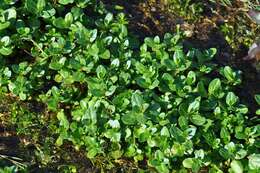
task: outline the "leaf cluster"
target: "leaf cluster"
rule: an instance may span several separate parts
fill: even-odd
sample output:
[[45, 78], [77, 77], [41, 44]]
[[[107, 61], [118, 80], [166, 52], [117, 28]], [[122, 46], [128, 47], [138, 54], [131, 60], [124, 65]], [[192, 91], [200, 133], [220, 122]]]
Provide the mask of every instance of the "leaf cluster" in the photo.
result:
[[1, 91], [16, 96], [23, 101], [36, 101], [46, 104], [47, 111], [55, 116], [56, 125], [52, 125], [53, 133], [56, 137], [55, 146], [60, 147], [66, 144], [71, 144], [77, 150], [84, 150], [86, 157], [94, 161], [101, 157], [110, 164], [103, 167], [109, 167], [120, 160], [128, 159], [135, 163], [139, 170], [153, 168], [158, 172], [166, 173], [175, 170], [197, 172], [205, 167], [212, 173], [231, 172], [238, 172], [249, 171], [253, 173], [259, 169], [259, 126], [252, 126], [248, 121], [248, 107], [239, 101], [239, 97], [234, 92], [234, 88], [241, 83], [240, 72], [233, 70], [230, 66], [220, 67], [211, 62], [217, 50], [213, 48], [202, 51], [195, 49], [185, 51], [182, 42], [183, 33], [165, 34], [164, 38], [157, 37], [147, 38], [140, 44], [127, 30], [127, 21], [123, 13], [113, 14], [105, 10], [102, 4], [92, 0], [60, 0], [56, 2], [44, 0], [24, 0], [20, 2], [9, 0], [3, 0], [0, 7], [0, 34], [1, 38], [0, 49], [0, 85]]

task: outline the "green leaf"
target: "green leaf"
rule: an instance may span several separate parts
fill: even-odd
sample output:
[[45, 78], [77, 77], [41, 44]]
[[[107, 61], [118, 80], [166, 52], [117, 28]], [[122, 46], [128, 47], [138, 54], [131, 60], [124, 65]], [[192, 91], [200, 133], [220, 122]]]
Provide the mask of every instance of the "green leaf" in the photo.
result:
[[55, 70], [60, 70], [64, 65], [66, 61], [66, 57], [63, 57], [61, 58], [57, 61], [56, 59], [52, 59], [51, 63], [49, 64], [49, 68]]
[[173, 59], [175, 66], [180, 67], [183, 62], [184, 58], [184, 54], [182, 50], [176, 50], [174, 53]]
[[131, 111], [132, 112], [127, 113], [122, 116], [122, 120], [124, 124], [129, 125], [133, 125], [137, 122], [136, 121], [135, 113]]
[[206, 58], [207, 56], [207, 60], [212, 60], [216, 54], [217, 53], [217, 49], [215, 48], [211, 48], [207, 50], [205, 50], [205, 53], [204, 51]]
[[76, 3], [77, 1], [77, 6], [79, 6], [79, 7], [84, 9], [85, 8], [90, 4], [92, 3], [91, 0], [77, 0]]
[[221, 83], [220, 79], [216, 78], [217, 79], [212, 80], [209, 85], [209, 88], [208, 89], [210, 94], [213, 94], [221, 88]]
[[45, 0], [38, 0], [37, 3], [37, 8], [38, 12], [42, 12], [46, 5], [46, 4]]
[[201, 150], [196, 150], [194, 151], [195, 157], [196, 158], [204, 159], [205, 155], [205, 154], [204, 150], [200, 149]]
[[133, 93], [133, 94], [131, 98], [132, 105], [133, 107], [136, 106], [140, 108], [141, 106], [142, 108], [142, 106], [144, 102], [144, 101], [140, 92], [137, 92]]
[[56, 141], [55, 143], [57, 147], [58, 145], [58, 147], [63, 145], [63, 138], [60, 136], [59, 136]]
[[96, 71], [98, 78], [102, 78], [100, 79], [104, 78], [107, 72], [104, 66], [103, 65], [99, 65], [96, 70]]
[[161, 130], [160, 135], [161, 133], [161, 137], [162, 136], [170, 137], [170, 135], [169, 131], [167, 127], [163, 127]]
[[208, 90], [209, 95], [212, 95], [218, 98], [220, 98], [224, 96], [223, 91], [222, 93], [222, 88], [220, 79], [219, 78], [215, 78], [217, 79], [212, 80], [209, 85]]
[[112, 13], [108, 13], [105, 18], [104, 20], [105, 24], [109, 24], [113, 19], [113, 14]]
[[167, 68], [171, 70], [175, 70], [176, 68], [176, 67], [173, 60], [171, 60], [167, 58], [168, 59], [164, 59], [163, 63]]
[[57, 109], [58, 104], [58, 100], [57, 100], [53, 98], [51, 100], [50, 98], [47, 102], [47, 105], [49, 110], [56, 111]]
[[184, 159], [182, 163], [185, 168], [187, 168], [191, 169], [193, 166], [193, 162], [194, 164], [193, 158], [188, 158]]
[[248, 113], [248, 109], [245, 105], [241, 104], [240, 104], [236, 107], [236, 111], [237, 113], [246, 114]]
[[48, 7], [42, 12], [41, 17], [48, 19], [46, 18], [50, 18], [56, 14], [56, 10], [54, 8]]
[[11, 55], [13, 51], [12, 48], [7, 47], [4, 47], [0, 48], [0, 54], [6, 56], [10, 55], [10, 53]]
[[234, 160], [232, 161], [230, 167], [231, 165], [231, 171], [234, 173], [243, 173], [243, 166], [241, 162], [237, 160]]
[[131, 144], [127, 149], [125, 155], [128, 157], [133, 157], [135, 155], [136, 151], [134, 145]]
[[159, 164], [161, 165], [155, 167], [158, 172], [163, 173], [169, 173], [170, 172], [167, 165], [163, 164]]
[[1, 43], [3, 43], [3, 46], [9, 46], [11, 44], [11, 40], [9, 36], [5, 36], [1, 38]]
[[197, 89], [201, 97], [207, 97], [207, 91], [203, 82], [204, 81], [200, 81], [199, 83], [198, 81], [197, 88]]
[[255, 97], [255, 99], [259, 106], [260, 104], [260, 94], [256, 94]]
[[201, 97], [197, 97], [193, 102], [189, 104], [188, 111], [188, 113], [193, 113], [199, 111], [200, 105], [200, 103]]
[[230, 68], [232, 67], [226, 66], [224, 68], [224, 75], [229, 81], [233, 81], [234, 79], [233, 70]]
[[9, 78], [12, 76], [12, 71], [7, 67], [6, 67], [3, 72], [4, 75]]
[[256, 170], [260, 169], [260, 154], [253, 154], [249, 156], [248, 157], [249, 161], [248, 165], [251, 170]]
[[102, 81], [102, 80], [98, 78], [94, 78], [94, 77], [92, 78], [87, 78], [86, 80], [88, 84], [89, 89], [92, 95], [93, 94], [95, 96], [100, 97], [104, 95], [105, 95], [106, 90], [106, 86]]
[[186, 79], [188, 85], [191, 85], [195, 83], [196, 81], [196, 73], [193, 71], [189, 71], [189, 72]]
[[37, 5], [38, 1], [34, 0], [26, 0], [25, 2], [25, 6], [29, 12], [36, 14], [37, 14]]
[[63, 5], [66, 5], [74, 2], [74, 0], [58, 0], [59, 3]]
[[256, 112], [257, 115], [260, 115], [260, 110], [259, 108]]
[[144, 78], [140, 77], [139, 76], [136, 80], [137, 83], [140, 87], [145, 88], [149, 88], [150, 84], [147, 82], [146, 81]]
[[180, 156], [180, 157], [184, 155], [185, 151], [185, 146], [179, 143], [175, 142], [172, 147], [171, 149], [171, 153], [175, 156]]
[[185, 116], [179, 116], [178, 121], [178, 123], [181, 129], [187, 129], [188, 127], [188, 118]]
[[98, 153], [100, 151], [96, 148], [90, 148], [87, 152], [87, 156], [89, 159], [93, 159]]
[[230, 138], [231, 139], [229, 131], [226, 129], [228, 128], [222, 127], [220, 133], [221, 138], [223, 139], [225, 143], [226, 143], [230, 142]]
[[20, 93], [19, 94], [19, 98], [22, 100], [26, 100], [26, 94], [22, 92]]
[[99, 56], [103, 59], [109, 59], [110, 57], [110, 51], [108, 49], [103, 52], [101, 52]]
[[206, 122], [206, 118], [201, 116], [197, 114], [193, 115], [191, 117], [191, 122], [195, 124], [196, 125], [201, 126]]
[[9, 8], [11, 9], [7, 9], [5, 12], [7, 16], [6, 20], [7, 18], [7, 20], [16, 19], [17, 15], [17, 13], [15, 9], [16, 8]]
[[116, 131], [113, 129], [108, 129], [110, 130], [106, 130], [106, 133], [105, 131], [104, 136], [108, 138], [113, 142], [120, 142], [121, 137], [121, 133]]
[[228, 159], [234, 158], [233, 157], [232, 153], [230, 153], [227, 149], [223, 148], [221, 148], [220, 150], [219, 148], [219, 153], [223, 158], [227, 160]]
[[179, 106], [178, 111], [181, 116], [187, 116], [188, 112], [187, 113], [188, 105], [185, 103], [181, 103]]
[[226, 97], [226, 102], [228, 106], [231, 106], [235, 105], [238, 101], [238, 97], [232, 92], [228, 92], [227, 96]]
[[234, 71], [231, 67], [227, 66], [224, 67], [224, 68], [220, 70], [220, 72], [228, 81], [230, 83], [234, 85], [236, 85], [241, 83], [240, 74], [242, 72], [238, 71]]
[[65, 21], [62, 17], [59, 17], [53, 20], [53, 25], [58, 28], [63, 29], [67, 27], [67, 23]]
[[170, 133], [172, 137], [176, 139], [177, 142], [182, 143], [186, 140], [185, 139], [183, 131], [182, 131], [178, 128], [176, 126], [172, 125], [170, 129]]
[[58, 111], [57, 117], [60, 122], [60, 126], [61, 126], [68, 130], [69, 128], [69, 121], [68, 121], [66, 116], [65, 115], [63, 110], [62, 109], [59, 113]]
[[[98, 56], [98, 55], [100, 51], [98, 47], [97, 43], [95, 43], [92, 45], [91, 46], [88, 51], [88, 52], [90, 55], [95, 57]], [[83, 35], [82, 37], [84, 37]]]
[[120, 124], [118, 120], [109, 120], [108, 123], [112, 128], [120, 128]]
[[9, 27], [11, 23], [8, 21], [2, 23], [1, 21], [0, 24], [0, 31], [5, 29]]
[[184, 131], [188, 133], [187, 139], [191, 139], [195, 136], [197, 131], [197, 127], [196, 127], [192, 125], [190, 125], [189, 128], [188, 128]]
[[145, 74], [146, 73], [148, 69], [141, 63], [140, 62], [136, 62], [135, 65], [135, 66], [137, 70], [140, 74]]
[[247, 155], [247, 151], [243, 149], [239, 149], [241, 150], [238, 150], [235, 156], [235, 159], [242, 159], [246, 157]]
[[70, 26], [71, 25], [73, 21], [73, 17], [72, 13], [67, 13], [65, 16], [64, 23], [65, 21], [66, 26]]
[[94, 29], [90, 31], [90, 42], [94, 42], [96, 40], [98, 32], [97, 29]]

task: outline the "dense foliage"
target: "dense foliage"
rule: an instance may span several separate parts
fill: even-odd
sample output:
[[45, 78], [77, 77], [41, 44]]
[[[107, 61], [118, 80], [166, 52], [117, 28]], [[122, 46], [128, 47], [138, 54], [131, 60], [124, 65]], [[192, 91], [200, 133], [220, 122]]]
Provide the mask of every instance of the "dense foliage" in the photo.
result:
[[[50, 135], [46, 140], [55, 139], [56, 148], [61, 148], [65, 145], [72, 145], [77, 150], [86, 152], [86, 157], [95, 163], [98, 158], [108, 165], [103, 165], [104, 170], [125, 161], [133, 162], [132, 168], [141, 171], [153, 171], [164, 172], [192, 170], [194, 172], [205, 169], [212, 173], [230, 172], [235, 173], [249, 172], [254, 173], [258, 172], [260, 168], [259, 142], [259, 126], [249, 120], [247, 106], [242, 104], [234, 92], [235, 87], [241, 83], [240, 71], [235, 71], [230, 66], [218, 67], [212, 60], [217, 50], [213, 48], [202, 51], [194, 49], [186, 50], [182, 44], [183, 35], [178, 31], [174, 34], [165, 34], [164, 38], [146, 38], [140, 45], [135, 37], [129, 34], [127, 28], [127, 21], [123, 13], [113, 14], [105, 10], [102, 4], [92, 0], [60, 0], [56, 1], [40, 0], [5, 0], [0, 2], [0, 34], [1, 38], [0, 49], [0, 84], [1, 92], [17, 97], [21, 101], [27, 102], [44, 103], [50, 118], [43, 117], [23, 110], [23, 114], [15, 114], [19, 109], [13, 111], [12, 121], [20, 125], [20, 133], [30, 134], [33, 119], [38, 119], [37, 123], [41, 128], [43, 123], [49, 130]], [[260, 96], [255, 96], [258, 101]], [[50, 157], [47, 163], [52, 161]]]

